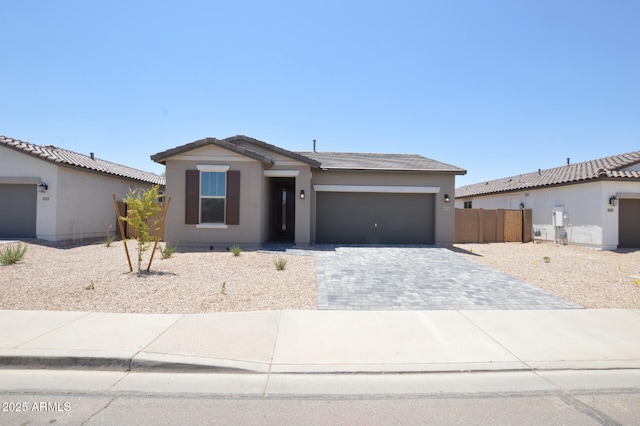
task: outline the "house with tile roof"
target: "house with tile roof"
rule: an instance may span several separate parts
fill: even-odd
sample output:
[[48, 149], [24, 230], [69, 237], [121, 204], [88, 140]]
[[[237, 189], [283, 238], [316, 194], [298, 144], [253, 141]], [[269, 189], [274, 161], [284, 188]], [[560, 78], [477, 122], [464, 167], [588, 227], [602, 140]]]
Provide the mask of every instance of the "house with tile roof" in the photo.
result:
[[112, 235], [117, 228], [112, 193], [120, 200], [133, 188], [148, 188], [157, 185], [163, 188], [165, 181], [164, 177], [100, 159], [92, 153], [86, 155], [49, 145], [43, 146], [6, 137], [0, 135], [0, 238], [37, 238], [54, 241], [76, 238], [105, 237], [110, 225]]
[[165, 165], [167, 181], [166, 192], [172, 199], [165, 224], [165, 239], [171, 243], [204, 245], [209, 246], [238, 244], [245, 245], [259, 245], [268, 241], [288, 241], [300, 245], [319, 243], [354, 244], [453, 244], [455, 213], [452, 202], [456, 175], [467, 173], [463, 169], [418, 155], [329, 152], [293, 152], [247, 136], [238, 135], [224, 139], [207, 138], [166, 150], [151, 156], [152, 160]]
[[532, 209], [532, 231], [534, 238], [568, 244], [577, 244], [606, 249], [614, 249], [620, 247], [640, 247], [640, 150], [628, 153], [522, 174], [456, 188], [456, 208], [508, 209]]

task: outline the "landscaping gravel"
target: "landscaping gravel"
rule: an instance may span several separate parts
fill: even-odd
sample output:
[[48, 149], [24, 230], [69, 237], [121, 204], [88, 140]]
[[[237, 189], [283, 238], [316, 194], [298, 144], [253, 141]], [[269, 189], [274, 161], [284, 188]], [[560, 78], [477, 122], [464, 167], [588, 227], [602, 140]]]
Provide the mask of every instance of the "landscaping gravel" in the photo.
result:
[[[314, 256], [244, 250], [237, 258], [227, 251], [180, 251], [164, 261], [157, 252], [150, 273], [138, 273], [135, 261], [134, 272], [130, 273], [122, 241], [117, 241], [107, 247], [99, 242], [78, 244], [72, 242], [52, 243], [41, 241], [29, 241], [26, 256], [20, 263], [0, 267], [0, 309], [90, 311], [134, 313], [197, 313], [223, 311], [247, 311], [293, 309], [317, 309], [316, 269]], [[599, 251], [587, 248], [551, 244], [494, 243], [490, 244], [456, 244], [454, 248], [461, 255], [503, 271], [587, 308], [611, 308], [640, 309], [640, 250]], [[274, 262], [279, 257], [287, 260], [284, 271], [277, 271]], [[128, 242], [133, 261], [135, 242]], [[149, 257], [148, 251], [145, 255], [144, 269]]]
[[[24, 261], [8, 266], [0, 266], [0, 309], [90, 311], [130, 313], [198, 313], [222, 311], [240, 311], [298, 309], [317, 309], [315, 257], [244, 251], [237, 257], [228, 251], [177, 252], [164, 261], [157, 251], [149, 273], [137, 273], [136, 242], [127, 242], [135, 272], [130, 272], [122, 241], [115, 241], [109, 248], [100, 243], [79, 245], [71, 242], [53, 243], [40, 241], [29, 244]], [[276, 271], [275, 260], [279, 258], [286, 259], [286, 265], [283, 271]], [[143, 270], [147, 267], [150, 250], [144, 254]]]
[[[623, 249], [612, 251], [607, 251], [578, 246], [536, 242], [524, 243], [455, 244], [456, 250], [474, 260], [503, 271], [522, 280], [539, 287], [586, 308], [609, 308], [640, 309], [640, 249]], [[547, 256], [548, 263], [544, 262]]]

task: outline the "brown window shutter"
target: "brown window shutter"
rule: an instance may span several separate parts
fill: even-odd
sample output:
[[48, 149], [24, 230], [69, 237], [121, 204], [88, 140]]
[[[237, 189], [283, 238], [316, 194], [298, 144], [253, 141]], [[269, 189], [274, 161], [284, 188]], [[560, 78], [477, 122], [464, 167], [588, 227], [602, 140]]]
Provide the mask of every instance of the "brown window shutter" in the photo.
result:
[[186, 170], [185, 216], [185, 224], [199, 224], [199, 210], [200, 172], [197, 170]]
[[226, 208], [226, 225], [239, 225], [240, 192], [240, 171], [227, 171], [226, 177], [227, 181]]

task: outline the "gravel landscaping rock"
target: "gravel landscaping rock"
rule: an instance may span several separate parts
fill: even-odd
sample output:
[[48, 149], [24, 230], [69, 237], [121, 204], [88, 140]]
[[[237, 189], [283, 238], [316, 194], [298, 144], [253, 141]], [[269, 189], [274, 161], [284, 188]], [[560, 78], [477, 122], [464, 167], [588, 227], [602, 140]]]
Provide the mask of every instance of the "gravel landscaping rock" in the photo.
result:
[[[474, 260], [503, 271], [522, 280], [539, 287], [586, 308], [606, 308], [640, 309], [640, 249], [624, 249], [612, 251], [606, 251], [571, 245], [563, 245], [546, 242], [542, 243], [524, 243], [455, 244], [455, 248], [463, 254]], [[544, 262], [547, 256], [548, 263]]]
[[[154, 257], [150, 273], [137, 273], [135, 242], [127, 242], [135, 271], [130, 273], [122, 241], [116, 241], [108, 247], [101, 243], [87, 244], [35, 242], [29, 242], [25, 260], [13, 265], [0, 267], [0, 309], [90, 311], [130, 313], [198, 313], [222, 311], [248, 311], [294, 309], [317, 309], [315, 257], [243, 251], [238, 257], [227, 251], [177, 252], [164, 261], [158, 251]], [[285, 270], [277, 271], [274, 262], [279, 256], [287, 260]], [[150, 250], [144, 256], [143, 266], [146, 271]]]

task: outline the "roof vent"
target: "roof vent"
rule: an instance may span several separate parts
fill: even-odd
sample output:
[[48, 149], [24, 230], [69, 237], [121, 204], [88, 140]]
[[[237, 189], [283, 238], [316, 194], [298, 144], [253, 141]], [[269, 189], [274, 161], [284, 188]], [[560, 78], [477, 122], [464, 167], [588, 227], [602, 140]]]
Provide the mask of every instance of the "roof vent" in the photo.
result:
[[91, 160], [95, 160], [94, 153], [92, 152], [90, 152], [90, 156]]
[[316, 152], [317, 152], [316, 149], [316, 139], [313, 139], [313, 151]]
[[566, 158], [567, 164], [568, 166], [570, 163], [570, 158], [568, 157]]

